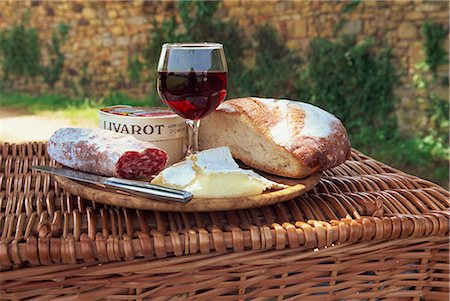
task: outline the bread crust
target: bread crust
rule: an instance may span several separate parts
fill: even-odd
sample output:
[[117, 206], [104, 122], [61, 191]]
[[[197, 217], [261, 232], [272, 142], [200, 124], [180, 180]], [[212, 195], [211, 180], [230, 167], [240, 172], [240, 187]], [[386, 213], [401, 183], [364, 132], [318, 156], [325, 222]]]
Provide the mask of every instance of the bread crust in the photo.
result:
[[[342, 163], [350, 156], [351, 146], [344, 126], [336, 117], [318, 108], [311, 105], [293, 101], [285, 100], [280, 101], [250, 97], [229, 100], [221, 104], [213, 114], [218, 114], [217, 117], [223, 114], [233, 114], [254, 129], [255, 133], [271, 143], [276, 144], [276, 149], [292, 158], [292, 163], [299, 165], [289, 172], [275, 167], [269, 163], [256, 161], [250, 155], [237, 152], [231, 144], [232, 155], [250, 166], [263, 171], [282, 176], [293, 177], [305, 177], [315, 172], [331, 168]], [[220, 136], [220, 129], [215, 130]]]
[[[295, 171], [290, 173], [287, 169], [281, 169], [277, 168], [273, 165], [270, 165], [265, 162], [260, 162], [250, 155], [238, 152], [235, 148], [231, 147], [231, 151], [234, 158], [236, 158], [240, 160], [247, 165], [261, 171], [280, 176], [295, 178], [303, 177], [307, 174], [312, 174], [319, 169], [316, 167], [311, 168], [306, 166], [293, 166]], [[265, 138], [266, 136], [265, 131], [261, 130], [261, 128], [257, 128], [247, 115], [243, 114], [241, 115], [238, 113], [231, 113], [234, 114], [240, 115], [240, 117], [248, 126], [253, 127], [256, 133]], [[279, 152], [285, 152], [286, 150], [283, 146], [275, 145]], [[296, 160], [295, 154], [290, 153], [292, 160]], [[217, 111], [218, 114], [227, 114], [223, 112]]]

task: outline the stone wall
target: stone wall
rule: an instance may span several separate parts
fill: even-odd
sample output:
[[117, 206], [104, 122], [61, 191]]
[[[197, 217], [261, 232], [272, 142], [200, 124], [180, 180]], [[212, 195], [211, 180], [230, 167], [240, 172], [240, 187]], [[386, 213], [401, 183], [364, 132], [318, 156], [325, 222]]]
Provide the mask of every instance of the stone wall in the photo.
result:
[[[90, 93], [100, 95], [112, 90], [123, 90], [136, 94], [144, 94], [153, 87], [148, 83], [135, 88], [130, 87], [128, 76], [128, 58], [139, 51], [146, 43], [147, 31], [152, 29], [152, 20], [159, 22], [176, 15], [176, 3], [166, 1], [57, 1], [28, 1], [2, 0], [0, 4], [0, 28], [7, 27], [20, 20], [21, 15], [28, 11], [31, 17], [28, 25], [38, 28], [40, 40], [48, 43], [52, 33], [61, 21], [71, 26], [69, 37], [62, 50], [66, 57], [64, 71], [55, 88], [57, 92], [70, 93], [79, 84], [82, 77], [91, 82]], [[405, 71], [403, 79], [405, 85], [397, 91], [406, 109], [413, 111], [399, 116], [403, 125], [414, 121], [414, 111], [419, 110], [415, 106], [411, 86], [411, 77], [416, 63], [424, 60], [423, 47], [423, 38], [420, 29], [425, 19], [444, 24], [448, 27], [449, 5], [447, 1], [420, 1], [398, 0], [396, 1], [362, 1], [348, 16], [344, 31], [362, 38], [372, 35], [380, 37], [384, 35], [392, 47], [396, 58], [396, 64]], [[270, 23], [277, 29], [290, 48], [303, 55], [310, 40], [316, 37], [332, 38], [334, 28], [340, 17], [340, 12], [345, 2], [339, 1], [287, 1], [275, 0], [271, 1], [225, 0], [221, 5], [217, 14], [217, 18], [234, 19], [248, 35], [260, 24]], [[39, 77], [31, 81], [19, 80], [7, 84], [12, 88], [40, 93], [48, 91], [47, 87]], [[440, 73], [448, 73], [448, 66], [442, 66]], [[43, 51], [44, 64], [48, 58]]]

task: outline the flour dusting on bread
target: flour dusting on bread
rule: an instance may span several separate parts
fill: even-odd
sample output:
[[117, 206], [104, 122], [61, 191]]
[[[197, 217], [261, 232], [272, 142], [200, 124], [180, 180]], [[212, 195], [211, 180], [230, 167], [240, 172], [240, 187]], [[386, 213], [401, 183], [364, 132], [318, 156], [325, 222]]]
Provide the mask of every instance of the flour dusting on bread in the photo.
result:
[[300, 135], [304, 136], [324, 138], [329, 136], [332, 132], [332, 128], [334, 124], [340, 122], [335, 116], [327, 112], [322, 109], [306, 103], [298, 102], [291, 101], [290, 103], [297, 106], [301, 107], [305, 112], [305, 116], [304, 125]]
[[[339, 123], [339, 120], [333, 115], [321, 109], [310, 104], [297, 101], [293, 101], [285, 99], [267, 99], [255, 97], [251, 97], [251, 99], [257, 100], [263, 103], [267, 106], [268, 110], [272, 112], [274, 116], [279, 115], [278, 122], [270, 128], [270, 133], [274, 142], [282, 146], [291, 146], [293, 136], [298, 135], [308, 137], [326, 138], [332, 133], [332, 128], [335, 123]], [[290, 125], [296, 122], [292, 121], [289, 115], [289, 107], [295, 106], [304, 111], [304, 115], [303, 126], [298, 134], [294, 132]], [[231, 106], [224, 103], [225, 110], [232, 111]]]

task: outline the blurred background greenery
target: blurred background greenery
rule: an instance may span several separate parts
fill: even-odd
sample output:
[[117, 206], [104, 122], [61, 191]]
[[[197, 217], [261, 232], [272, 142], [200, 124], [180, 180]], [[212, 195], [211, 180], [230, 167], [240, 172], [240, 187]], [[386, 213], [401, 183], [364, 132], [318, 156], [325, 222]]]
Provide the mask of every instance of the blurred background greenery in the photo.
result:
[[[263, 23], [257, 26], [251, 35], [246, 35], [235, 21], [216, 18], [220, 2], [182, 1], [177, 3], [178, 15], [154, 23], [143, 46], [128, 55], [126, 81], [128, 86], [138, 86], [144, 82], [154, 88], [155, 76], [156, 64], [162, 44], [166, 42], [218, 41], [224, 44], [229, 67], [229, 83], [228, 98], [252, 95], [264, 97], [299, 99], [313, 103], [333, 113], [343, 121], [348, 130], [353, 147], [377, 159], [402, 170], [434, 181], [448, 187], [449, 173], [449, 100], [435, 93], [433, 88], [437, 85], [448, 88], [448, 76], [437, 72], [439, 67], [448, 63], [448, 54], [443, 45], [448, 34], [448, 26], [428, 21], [423, 23], [421, 29], [425, 54], [424, 60], [415, 65], [411, 84], [416, 103], [426, 103], [427, 124], [419, 130], [405, 134], [399, 131], [395, 111], [399, 100], [394, 92], [395, 88], [403, 84], [401, 80], [404, 71], [393, 59], [392, 50], [385, 36], [366, 35], [363, 40], [342, 30], [348, 21], [347, 17], [360, 3], [356, 1], [347, 2], [342, 6], [331, 38], [318, 37], [311, 40], [302, 55], [288, 47], [280, 34], [273, 26]], [[76, 81], [66, 84], [71, 93], [24, 93], [10, 87], [10, 79], [23, 79], [27, 81], [39, 76], [52, 92], [64, 71], [65, 54], [62, 50], [71, 27], [62, 22], [54, 30], [48, 43], [40, 42], [37, 30], [28, 24], [29, 15], [25, 14], [20, 23], [4, 28], [0, 31], [0, 51], [2, 74], [0, 92], [1, 106], [22, 108], [31, 113], [56, 110], [73, 119], [82, 118], [96, 119], [96, 110], [103, 106], [116, 104], [145, 105], [162, 105], [153, 88], [146, 89], [144, 98], [129, 95], [119, 87], [97, 96], [88, 68], [89, 62], [82, 65]], [[48, 57], [44, 63], [41, 55], [44, 46]]]

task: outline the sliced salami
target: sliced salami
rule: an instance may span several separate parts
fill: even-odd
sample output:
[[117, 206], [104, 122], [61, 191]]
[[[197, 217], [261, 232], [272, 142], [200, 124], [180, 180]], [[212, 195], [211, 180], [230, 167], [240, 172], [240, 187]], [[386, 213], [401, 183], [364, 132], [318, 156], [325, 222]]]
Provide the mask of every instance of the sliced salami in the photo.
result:
[[167, 153], [153, 145], [152, 143], [138, 140], [132, 136], [101, 129], [69, 128], [61, 128], [54, 133], [48, 141], [47, 150], [51, 158], [63, 165], [77, 170], [106, 176], [119, 177], [129, 179], [138, 179], [147, 178], [161, 171], [166, 165], [168, 158]]

